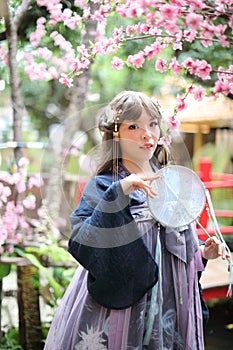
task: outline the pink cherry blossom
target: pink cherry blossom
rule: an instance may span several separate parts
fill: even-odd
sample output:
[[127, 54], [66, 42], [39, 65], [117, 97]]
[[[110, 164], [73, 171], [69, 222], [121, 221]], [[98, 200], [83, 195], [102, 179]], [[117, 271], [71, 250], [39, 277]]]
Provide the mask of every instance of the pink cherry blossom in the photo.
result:
[[180, 98], [178, 95], [177, 100], [177, 105], [176, 103], [177, 107], [177, 111], [181, 111], [185, 109], [187, 107], [187, 103], [184, 98]]
[[186, 25], [190, 27], [192, 29], [190, 30], [195, 30], [195, 31], [199, 29], [200, 29], [201, 25], [201, 24], [203, 21], [203, 16], [199, 14], [193, 13], [189, 13], [186, 17], [185, 22], [186, 20]]
[[151, 44], [150, 46], [146, 46], [144, 50], [144, 53], [146, 57], [150, 60], [151, 59], [158, 54], [160, 54], [162, 50], [163, 45], [162, 44], [162, 39], [160, 38], [158, 38], [155, 43]]
[[55, 79], [55, 80], [59, 78], [59, 72], [58, 72], [56, 67], [52, 66], [48, 68], [48, 72], [51, 78], [51, 79]]
[[3, 64], [7, 66], [8, 64], [8, 54], [4, 44], [0, 44], [0, 62], [5, 63]]
[[204, 60], [196, 60], [195, 63], [195, 74], [199, 77], [203, 79], [203, 80], [210, 79], [210, 73], [212, 70], [212, 68], [210, 64], [209, 64]]
[[90, 65], [90, 63], [91, 63], [89, 59], [85, 58], [83, 58], [81, 62], [81, 67], [84, 69], [88, 69]]
[[75, 15], [71, 17], [64, 20], [64, 25], [66, 25], [69, 29], [74, 30], [78, 27], [81, 27], [81, 22], [82, 18], [79, 15], [75, 14]]
[[178, 50], [182, 50], [183, 46], [182, 41], [178, 40], [177, 40], [172, 43], [172, 47], [174, 51]]
[[137, 68], [141, 68], [143, 65], [145, 61], [144, 52], [142, 51], [138, 52], [137, 54], [133, 55], [129, 55], [127, 59], [127, 63], [136, 67]]
[[25, 157], [21, 157], [18, 162], [18, 166], [21, 167], [25, 167], [29, 164], [29, 160]]
[[[81, 74], [83, 70], [88, 69], [92, 58], [99, 54], [116, 54], [122, 42], [144, 34], [154, 35], [156, 43], [145, 46], [139, 53], [135, 52], [128, 57], [127, 63], [140, 69], [144, 64], [144, 58], [150, 60], [158, 54], [162, 53], [163, 49], [169, 46], [174, 50], [182, 50], [184, 41], [191, 43], [198, 40], [206, 47], [212, 45], [214, 40], [219, 40], [220, 45], [229, 48], [230, 44], [226, 34], [228, 29], [233, 27], [233, 17], [229, 13], [232, 0], [215, 0], [215, 9], [210, 13], [207, 3], [200, 0], [172, 0], [168, 2], [159, 2], [155, 0], [138, 0], [113, 3], [109, 1], [93, 1], [98, 5], [96, 10], [92, 12], [87, 1], [82, 0], [74, 2], [82, 11], [82, 15], [71, 8], [63, 8], [59, 0], [38, 0], [39, 6], [44, 6], [47, 10], [51, 20], [50, 24], [54, 25], [59, 22], [73, 30], [79, 26], [81, 38], [85, 33], [85, 21], [91, 19], [97, 22], [97, 32], [98, 39], [88, 47], [88, 54], [81, 53], [75, 58], [75, 51], [70, 43], [58, 31], [51, 34], [55, 46], [58, 46], [61, 51], [60, 57], [51, 57], [50, 61], [53, 65], [53, 69], [34, 60], [24, 68], [31, 80], [47, 80], [61, 77], [60, 81], [70, 87], [70, 83], [60, 75], [65, 74], [70, 78], [69, 71], [73, 64], [72, 72]], [[121, 25], [113, 29], [111, 34], [106, 37], [106, 23], [114, 11], [120, 16], [134, 18], [134, 24], [125, 27]], [[200, 67], [199, 63], [185, 66], [187, 62], [179, 64], [191, 73], [202, 79], [210, 79], [211, 67]], [[36, 45], [41, 45], [45, 28], [46, 21], [43, 17], [38, 19], [36, 31], [31, 35]], [[46, 54], [41, 46], [32, 55], [46, 60]], [[220, 15], [229, 19], [228, 23], [216, 25], [215, 21]], [[159, 60], [156, 65], [157, 69], [162, 72], [166, 70]], [[169, 68], [178, 74], [179, 67], [171, 63]], [[123, 65], [115, 63], [115, 57], [111, 63], [117, 70]], [[73, 63], [76, 59], [76, 64]]]
[[106, 55], [115, 53], [117, 50], [117, 46], [113, 39], [111, 38], [109, 39], [105, 39], [99, 40], [99, 41], [95, 43], [95, 46], [92, 51], [92, 54], [96, 55], [97, 54], [101, 54]]
[[13, 179], [12, 174], [10, 174], [10, 173], [6, 171], [2, 171], [0, 174], [0, 180], [7, 183], [11, 185], [14, 184], [14, 180]]
[[172, 22], [177, 20], [180, 13], [178, 7], [173, 5], [165, 4], [165, 5], [161, 7], [161, 14], [164, 20], [171, 20]]
[[36, 197], [32, 194], [28, 195], [23, 201], [23, 204], [25, 208], [31, 210], [35, 209], [36, 205]]
[[156, 60], [155, 67], [156, 70], [161, 72], [162, 74], [166, 69], [167, 65], [167, 61], [165, 59], [159, 58]]
[[30, 80], [47, 80], [51, 79], [51, 75], [47, 69], [46, 63], [44, 62], [39, 63], [33, 62], [32, 62], [26, 66], [25, 69], [25, 73], [29, 76]]
[[120, 28], [115, 28], [113, 31], [113, 35], [114, 43], [118, 44], [122, 39], [124, 37], [125, 31], [122, 25]]
[[39, 207], [41, 208], [38, 208], [37, 213], [37, 215], [41, 218], [42, 218], [44, 214], [44, 210], [43, 207]]
[[203, 0], [193, 0], [189, 1], [192, 7], [190, 8], [193, 10], [201, 9], [205, 7], [205, 2], [204, 4]]
[[169, 130], [175, 130], [179, 127], [180, 123], [180, 121], [179, 120], [174, 117], [176, 116], [171, 116], [167, 118], [167, 122]]
[[193, 30], [185, 30], [184, 33], [184, 37], [186, 41], [191, 43], [192, 42], [195, 40], [197, 33], [197, 31]]
[[212, 39], [214, 38], [215, 34], [215, 27], [214, 25], [209, 23], [206, 21], [202, 23], [200, 36], [205, 39], [200, 40], [202, 41], [200, 42], [204, 45], [203, 46], [207, 47], [212, 45]]
[[41, 41], [41, 40], [46, 34], [45, 25], [46, 19], [44, 17], [40, 17], [37, 21], [37, 26], [36, 31], [31, 33], [30, 36], [30, 41], [33, 47], [35, 47], [39, 45]]
[[196, 100], [201, 101], [205, 95], [205, 89], [201, 87], [196, 87], [198, 88], [193, 88], [191, 93], [192, 93], [195, 99]]
[[219, 80], [217, 81], [216, 81], [214, 86], [213, 93], [215, 94], [222, 93], [227, 96], [229, 93], [233, 93], [233, 84], [230, 85], [228, 82], [224, 82], [224, 81]]
[[38, 49], [32, 52], [33, 57], [34, 56], [38, 56], [36, 57], [42, 58], [46, 60], [49, 60], [52, 56], [53, 54], [51, 50], [50, 50], [46, 47], [39, 47]]
[[226, 70], [222, 67], [220, 66], [217, 73], [219, 79], [224, 80], [226, 80], [230, 82], [233, 82], [233, 65], [230, 65]]
[[19, 228], [20, 228], [24, 231], [28, 231], [29, 234], [30, 232], [29, 233], [30, 228], [29, 223], [28, 224], [27, 220], [25, 216], [20, 216], [19, 219]]
[[73, 72], [77, 72], [81, 70], [82, 68], [82, 64], [80, 60], [79, 59], [75, 59], [75, 60], [72, 65], [72, 70]]
[[19, 204], [17, 204], [15, 205], [14, 203], [15, 208], [16, 209], [14, 209], [16, 214], [22, 214], [24, 211], [23, 205]]
[[26, 186], [25, 179], [19, 174], [21, 173], [15, 173], [12, 175], [14, 183], [18, 192], [18, 193], [22, 193], [26, 190]]
[[104, 22], [105, 22], [107, 15], [108, 17], [109, 12], [111, 9], [111, 8], [110, 4], [105, 4], [107, 5], [100, 5], [99, 9], [95, 11], [92, 17], [92, 19], [98, 21], [99, 23]]
[[9, 186], [4, 186], [0, 181], [0, 203], [2, 202], [6, 203], [7, 202], [7, 198], [11, 195], [11, 190]]
[[59, 80], [60, 83], [65, 85], [70, 88], [71, 87], [73, 86], [73, 78], [69, 78], [67, 74], [63, 73], [62, 72], [61, 77]]
[[184, 68], [186, 68], [190, 74], [193, 74], [195, 71], [195, 63], [191, 57], [188, 57], [188, 58], [184, 60], [182, 64], [183, 64]]
[[122, 69], [124, 65], [124, 61], [121, 59], [115, 56], [114, 56], [111, 63], [112, 63], [112, 68], [115, 69], [120, 70]]
[[173, 72], [173, 73], [178, 75], [179, 73], [180, 75], [181, 70], [181, 66], [177, 61], [176, 57], [173, 57], [172, 61], [169, 65], [169, 67]]
[[142, 32], [142, 28], [143, 28], [141, 24], [142, 23], [137, 23], [139, 24], [134, 25], [134, 31], [136, 35], [140, 35]]
[[6, 228], [5, 228], [3, 223], [1, 219], [0, 220], [0, 224], [1, 228], [0, 233], [0, 246], [1, 246], [6, 242], [7, 238], [7, 232]]
[[171, 144], [172, 140], [171, 135], [166, 136], [168, 137], [163, 136], [159, 139], [158, 144], [159, 145], [165, 146], [169, 146]]
[[133, 33], [134, 32], [133, 27], [134, 26], [130, 25], [126, 27], [125, 31], [126, 35], [130, 37]]
[[43, 179], [41, 175], [42, 174], [36, 173], [38, 174], [35, 174], [29, 177], [28, 182], [28, 189], [32, 189], [34, 187], [39, 187], [43, 186]]

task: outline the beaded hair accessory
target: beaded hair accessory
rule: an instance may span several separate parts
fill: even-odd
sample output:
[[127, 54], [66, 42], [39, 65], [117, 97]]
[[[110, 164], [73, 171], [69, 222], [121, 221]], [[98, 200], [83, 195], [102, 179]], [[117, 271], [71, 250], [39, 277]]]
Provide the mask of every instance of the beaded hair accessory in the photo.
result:
[[112, 155], [113, 163], [113, 182], [117, 181], [118, 177], [118, 173], [119, 157], [119, 144], [118, 146], [119, 138], [119, 128], [118, 130], [119, 124], [119, 116], [122, 111], [120, 110], [116, 111], [114, 111], [114, 117], [113, 115], [114, 122], [113, 141]]

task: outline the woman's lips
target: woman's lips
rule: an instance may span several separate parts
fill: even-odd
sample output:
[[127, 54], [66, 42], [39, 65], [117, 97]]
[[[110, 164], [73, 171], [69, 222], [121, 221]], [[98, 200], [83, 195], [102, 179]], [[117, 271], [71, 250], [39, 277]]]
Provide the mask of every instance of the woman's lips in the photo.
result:
[[146, 150], [150, 150], [153, 149], [153, 144], [149, 143], [147, 143], [140, 147], [141, 148]]

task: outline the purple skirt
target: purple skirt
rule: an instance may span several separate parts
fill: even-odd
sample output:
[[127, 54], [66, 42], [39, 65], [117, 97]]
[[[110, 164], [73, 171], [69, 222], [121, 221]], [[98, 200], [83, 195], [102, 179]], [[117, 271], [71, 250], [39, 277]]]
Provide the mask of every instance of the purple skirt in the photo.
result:
[[49, 331], [44, 350], [161, 350], [204, 350], [202, 315], [197, 272], [203, 270], [202, 263], [195, 231], [191, 226], [184, 232], [171, 231], [161, 234], [155, 221], [150, 217], [144, 216], [136, 220], [139, 226], [140, 231], [145, 233], [143, 237], [145, 243], [158, 264], [159, 268], [159, 281], [136, 305], [123, 310], [111, 310], [97, 304], [87, 291], [87, 271], [80, 265], [73, 278], [60, 303]]

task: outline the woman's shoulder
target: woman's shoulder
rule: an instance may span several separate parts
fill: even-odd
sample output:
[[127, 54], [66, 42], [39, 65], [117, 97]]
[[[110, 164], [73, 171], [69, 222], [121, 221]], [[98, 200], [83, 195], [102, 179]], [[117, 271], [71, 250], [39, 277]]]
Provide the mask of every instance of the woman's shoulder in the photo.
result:
[[104, 185], [105, 184], [109, 186], [112, 182], [113, 177], [112, 176], [112, 172], [109, 171], [109, 172], [104, 173], [95, 175], [92, 179], [92, 182], [94, 182], [100, 185]]
[[94, 188], [97, 188], [106, 189], [111, 185], [112, 181], [112, 173], [110, 172], [109, 172], [102, 174], [98, 174], [92, 177], [87, 183], [84, 190], [86, 193], [86, 191], [90, 193], [91, 193]]

